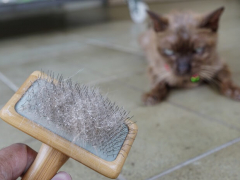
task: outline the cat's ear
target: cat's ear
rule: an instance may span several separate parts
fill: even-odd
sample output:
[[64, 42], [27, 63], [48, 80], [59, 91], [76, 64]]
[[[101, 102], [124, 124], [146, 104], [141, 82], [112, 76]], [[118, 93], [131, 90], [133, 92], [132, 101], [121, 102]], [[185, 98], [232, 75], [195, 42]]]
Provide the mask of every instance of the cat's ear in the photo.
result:
[[147, 12], [149, 16], [153, 22], [154, 30], [157, 32], [163, 31], [167, 29], [168, 25], [168, 19], [157, 14], [151, 11], [147, 10]]
[[221, 7], [217, 9], [206, 16], [204, 17], [200, 25], [200, 28], [206, 28], [210, 29], [214, 32], [217, 32], [219, 24], [220, 17], [224, 10], [224, 7]]

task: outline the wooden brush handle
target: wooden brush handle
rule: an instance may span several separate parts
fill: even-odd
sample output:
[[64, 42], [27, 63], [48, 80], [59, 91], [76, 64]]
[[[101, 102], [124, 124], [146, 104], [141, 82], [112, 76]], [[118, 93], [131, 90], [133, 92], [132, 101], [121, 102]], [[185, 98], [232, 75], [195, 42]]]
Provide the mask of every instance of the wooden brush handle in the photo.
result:
[[55, 149], [43, 143], [35, 160], [26, 173], [22, 179], [23, 180], [49, 180], [53, 178], [53, 177], [61, 167], [69, 158], [69, 157]]

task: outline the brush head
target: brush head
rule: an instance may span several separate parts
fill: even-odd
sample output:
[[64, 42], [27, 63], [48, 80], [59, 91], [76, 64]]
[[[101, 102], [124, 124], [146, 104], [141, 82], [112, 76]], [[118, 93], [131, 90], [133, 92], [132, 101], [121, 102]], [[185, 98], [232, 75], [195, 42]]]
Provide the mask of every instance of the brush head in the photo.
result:
[[62, 76], [57, 76], [55, 80], [53, 73], [47, 75], [41, 72], [34, 72], [3, 108], [0, 113], [0, 117], [10, 124], [65, 154], [108, 177], [115, 178], [120, 172], [137, 132], [137, 126], [128, 119], [128, 112], [111, 102], [107, 97], [100, 94], [99, 89], [85, 86], [77, 83], [73, 83], [70, 79], [64, 80]]
[[16, 111], [20, 114], [50, 130], [56, 134], [106, 160], [111, 161], [115, 159], [128, 133], [127, 122], [128, 116], [128, 112], [113, 103], [105, 96], [101, 95], [99, 89], [78, 84], [79, 83], [74, 83], [69, 79], [64, 80], [63, 77], [58, 75], [55, 80], [53, 72], [46, 76], [43, 72], [38, 78], [30, 87], [16, 105]]

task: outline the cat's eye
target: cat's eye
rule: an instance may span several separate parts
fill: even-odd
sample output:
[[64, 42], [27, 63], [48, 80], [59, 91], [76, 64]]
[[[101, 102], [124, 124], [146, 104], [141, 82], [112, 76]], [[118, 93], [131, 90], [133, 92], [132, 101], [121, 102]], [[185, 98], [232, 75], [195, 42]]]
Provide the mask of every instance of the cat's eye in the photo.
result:
[[170, 56], [174, 55], [174, 51], [170, 49], [164, 49], [163, 51], [165, 55]]
[[196, 49], [194, 50], [196, 54], [202, 54], [204, 51], [204, 47], [196, 47], [198, 48], [194, 48]]

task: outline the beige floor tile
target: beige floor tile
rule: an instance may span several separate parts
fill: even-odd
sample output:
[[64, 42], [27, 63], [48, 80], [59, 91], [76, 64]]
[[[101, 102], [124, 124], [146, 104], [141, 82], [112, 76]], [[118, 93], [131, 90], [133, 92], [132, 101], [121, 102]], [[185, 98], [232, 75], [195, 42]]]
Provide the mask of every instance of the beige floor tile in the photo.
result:
[[232, 74], [232, 79], [234, 83], [235, 84], [239, 86], [240, 86], [240, 77], [239, 79], [240, 75], [240, 72], [235, 73], [234, 71]]
[[38, 139], [33, 138], [30, 136], [28, 137], [30, 138], [22, 142], [27, 145], [37, 152], [38, 152], [42, 144], [43, 143], [37, 140]]
[[0, 108], [7, 103], [7, 101], [11, 98], [14, 93], [11, 89], [0, 80], [0, 96], [1, 94], [0, 101]]
[[81, 83], [86, 83], [99, 80], [105, 77], [104, 75], [95, 74], [94, 72], [85, 67], [81, 64], [81, 61], [75, 60], [71, 61], [69, 60], [67, 61], [63, 60], [59, 57], [57, 58], [51, 58], [43, 60], [39, 60], [35, 62], [28, 62], [20, 64], [16, 66], [10, 66], [0, 67], [1, 72], [7, 77], [15, 84], [19, 87], [33, 71], [39, 70], [43, 69], [46, 73], [48, 70], [52, 71], [57, 75], [58, 73], [61, 74], [66, 78], [73, 76], [73, 80], [78, 82]]
[[[228, 27], [226, 20], [224, 22], [224, 19], [221, 27], [220, 28], [219, 35], [218, 37], [219, 39], [218, 44], [220, 54], [221, 52], [221, 51], [225, 50], [232, 51], [238, 48], [238, 41], [240, 38], [239, 39], [238, 35], [240, 31], [240, 19], [238, 20], [232, 20], [232, 24], [228, 25], [231, 27]], [[234, 26], [236, 27], [233, 27]]]
[[132, 73], [137, 72], [144, 69], [146, 65], [145, 60], [142, 56], [138, 56], [128, 53], [126, 53], [119, 51], [111, 49], [94, 46], [89, 45], [88, 48], [84, 48], [83, 50], [65, 55], [64, 54], [64, 59], [77, 61], [79, 59], [82, 65], [92, 70], [108, 76], [108, 77]]
[[29, 61], [35, 61], [43, 59], [47, 57], [51, 57], [60, 56], [65, 53], [70, 53], [78, 50], [84, 46], [77, 38], [76, 36], [72, 35], [67, 35], [63, 33], [49, 33], [51, 34], [34, 35], [13, 39], [7, 40], [0, 42], [0, 52], [1, 56], [0, 65], [15, 65]]
[[[74, 34], [77, 35], [82, 38], [85, 38], [87, 43], [88, 42], [94, 44], [102, 44], [108, 45], [111, 47], [110, 48], [115, 46], [113, 45], [115, 45], [121, 49], [127, 51], [136, 53], [140, 53], [142, 51], [141, 50], [138, 44], [138, 38], [139, 34], [145, 30], [146, 26], [145, 25], [135, 24], [129, 20], [127, 21], [121, 21], [117, 22], [105, 23], [98, 25], [93, 26], [91, 27], [81, 28], [74, 30]], [[71, 30], [69, 33], [73, 33]]]
[[[219, 51], [221, 56], [226, 63], [227, 63], [232, 73], [240, 73], [240, 64], [239, 57], [240, 55], [239, 48], [235, 43], [235, 47], [228, 48], [222, 49]], [[236, 76], [237, 75], [233, 74], [234, 78], [236, 78]]]
[[207, 115], [207, 117], [214, 118], [214, 119], [223, 123], [226, 125], [233, 126], [237, 128], [240, 128], [239, 122], [239, 116], [240, 116], [239, 112], [240, 102], [234, 101], [223, 96], [216, 91], [215, 91], [211, 88], [206, 86], [202, 86], [194, 89], [191, 89], [175, 90], [171, 92], [168, 99], [169, 101], [177, 104], [183, 107], [187, 107], [190, 110], [192, 110], [203, 115]]
[[[3, 47], [3, 51], [2, 49], [1, 56], [0, 65], [3, 66], [7, 65], [12, 66], [17, 66], [18, 64], [25, 63], [29, 61], [33, 62], [34, 61], [38, 61], [43, 59], [62, 56], [65, 53], [70, 53], [76, 51], [77, 51], [83, 47], [85, 46], [82, 43], [74, 41], [68, 40], [63, 41], [58, 43], [53, 42], [45, 43], [41, 44], [41, 41], [38, 40], [39, 38], [46, 39], [49, 37], [34, 36], [34, 37], [28, 39], [28, 41], [24, 39], [24, 41], [25, 45], [19, 44], [18, 45], [18, 40], [7, 42], [10, 45], [1, 44], [0, 42], [0, 47], [4, 46]], [[30, 41], [32, 41], [37, 44], [32, 44], [32, 42]], [[37, 43], [35, 42], [39, 42], [39, 44]]]
[[178, 170], [174, 172], [160, 178], [157, 179], [160, 180], [211, 180], [236, 180], [240, 179], [239, 169], [240, 163], [239, 158], [240, 160], [240, 155], [239, 151], [240, 147], [240, 143], [238, 143], [223, 149], [220, 151], [210, 155], [200, 160]]
[[240, 3], [236, 3], [235, 6], [237, 7], [232, 7], [228, 9], [226, 9], [226, 16], [228, 17], [225, 17], [225, 12], [223, 15], [223, 19], [221, 22], [220, 30], [219, 35], [219, 42], [218, 46], [219, 52], [221, 56], [227, 63], [230, 67], [233, 72], [240, 72], [240, 68], [239, 57], [240, 54], [239, 49], [239, 43], [240, 37], [239, 39], [240, 27], [240, 21], [239, 17], [240, 13], [238, 10], [240, 7]]
[[233, 139], [240, 136], [240, 131], [232, 130], [218, 123], [209, 121], [196, 115], [172, 106], [166, 102], [157, 106], [151, 107], [141, 107], [131, 111], [134, 116], [133, 121], [136, 121], [139, 129], [138, 134], [122, 172], [127, 179], [135, 180], [142, 180], [156, 175], [189, 159], [204, 153]]
[[120, 79], [122, 82], [128, 86], [138, 90], [139, 91], [144, 92], [149, 90], [151, 86], [150, 82], [150, 78], [148, 77], [147, 72], [145, 69], [144, 71], [143, 71], [139, 73], [137, 73], [131, 76]]
[[1, 119], [0, 120], [0, 149], [4, 147], [8, 146], [14, 143], [24, 143], [30, 141], [31, 141], [32, 138], [26, 134], [19, 130], [13, 127], [5, 122]]
[[[102, 93], [102, 94], [106, 94], [109, 99], [117, 104], [118, 106], [123, 107], [128, 111], [130, 111], [135, 108], [139, 106], [141, 106], [141, 92], [137, 91], [136, 90], [129, 87], [124, 84], [123, 84], [121, 80], [115, 80], [117, 81], [112, 81], [104, 83], [101, 83], [97, 85], [100, 89]], [[130, 113], [130, 115], [131, 117], [132, 113]]]
[[[18, 86], [20, 86], [30, 73], [36, 70], [50, 70], [56, 73], [60, 73], [64, 75], [64, 77], [70, 77], [74, 75], [73, 80], [82, 83], [97, 82], [109, 77], [116, 76], [116, 77], [131, 73], [137, 72], [145, 68], [145, 64], [144, 60], [137, 56], [130, 54], [104, 48], [97, 47], [89, 45], [80, 47], [77, 52], [67, 54], [63, 55], [59, 54], [58, 56], [54, 57], [49, 57], [47, 56], [41, 59], [34, 61], [29, 61], [16, 65], [5, 65], [0, 67], [1, 72], [5, 75], [11, 80]], [[77, 75], [74, 74], [79, 71]]]

